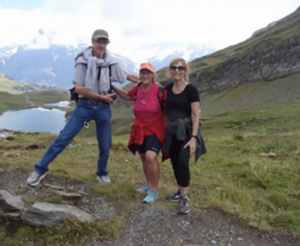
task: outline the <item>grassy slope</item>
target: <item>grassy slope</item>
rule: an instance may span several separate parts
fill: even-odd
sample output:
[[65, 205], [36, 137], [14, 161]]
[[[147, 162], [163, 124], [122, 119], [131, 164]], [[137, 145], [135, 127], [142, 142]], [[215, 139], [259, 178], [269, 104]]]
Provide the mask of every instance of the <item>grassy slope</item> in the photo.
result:
[[[3, 92], [7, 92], [13, 94], [18, 94], [23, 93], [22, 91], [18, 90], [17, 90], [13, 87], [21, 87], [23, 88], [27, 86], [26, 84], [20, 83], [16, 81], [10, 79], [5, 76], [4, 74], [0, 73], [0, 91]], [[37, 86], [29, 84], [29, 86], [35, 88], [37, 91], [40, 90]]]
[[[236, 45], [234, 45], [204, 57], [196, 59], [189, 63], [193, 74], [205, 69], [212, 69], [217, 66], [221, 63], [227, 60], [232, 58], [237, 57], [242, 53], [255, 46], [256, 44], [261, 50], [266, 50], [271, 47], [280, 44], [284, 40], [291, 37], [300, 35], [300, 31], [298, 24], [300, 20], [300, 8], [293, 13], [282, 19], [274, 26], [265, 31], [258, 36], [250, 38]], [[157, 73], [161, 74], [165, 74], [166, 68], [164, 68]], [[159, 80], [164, 80], [161, 76]]]
[[[31, 92], [19, 94], [12, 94], [4, 92], [0, 92], [0, 114], [7, 110], [17, 109], [24, 108], [40, 106], [42, 106], [46, 103], [51, 103], [61, 101], [69, 100], [69, 96], [62, 92], [58, 91], [38, 91], [36, 92]], [[29, 104], [26, 100], [27, 96], [29, 102], [35, 104], [33, 105]]]
[[[203, 121], [202, 132], [207, 145], [208, 153], [202, 157], [196, 165], [191, 160], [191, 173], [190, 200], [192, 209], [202, 206], [218, 207], [229, 213], [236, 213], [242, 218], [247, 219], [254, 225], [267, 229], [274, 227], [291, 230], [300, 235], [300, 196], [299, 189], [300, 185], [299, 176], [300, 147], [299, 138], [300, 102], [292, 105], [273, 106], [268, 108], [234, 111], [218, 117], [205, 116]], [[114, 137], [108, 167], [110, 171], [113, 184], [109, 186], [96, 184], [94, 190], [98, 193], [139, 202], [142, 198], [133, 189], [143, 184], [144, 178], [141, 164], [138, 156], [132, 155], [126, 148], [128, 135]], [[82, 138], [78, 136], [73, 141], [73, 147], [65, 149], [50, 166], [50, 172], [56, 175], [65, 175], [72, 178], [88, 180], [95, 180], [95, 173], [98, 155], [98, 146], [95, 138]], [[29, 172], [44, 153], [45, 149], [39, 149], [32, 151], [28, 151], [23, 148], [34, 143], [48, 147], [57, 135], [40, 134], [35, 136], [33, 143], [32, 135], [16, 136], [14, 141], [0, 142], [0, 154], [1, 162], [25, 168]], [[169, 160], [161, 165], [160, 193], [158, 203], [162, 205], [167, 205], [164, 199], [165, 195], [177, 190]], [[276, 153], [274, 157], [265, 157], [260, 154], [270, 152]], [[126, 192], [130, 192], [130, 196], [124, 195]], [[9, 148], [18, 145], [17, 149]]]

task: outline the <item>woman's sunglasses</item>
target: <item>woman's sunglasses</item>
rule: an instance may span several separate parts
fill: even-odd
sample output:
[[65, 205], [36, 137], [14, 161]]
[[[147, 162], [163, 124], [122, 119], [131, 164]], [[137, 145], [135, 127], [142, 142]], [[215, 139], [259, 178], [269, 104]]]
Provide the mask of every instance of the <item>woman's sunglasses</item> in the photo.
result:
[[184, 71], [186, 68], [183, 66], [171, 66], [170, 69], [176, 71], [178, 68], [178, 71]]

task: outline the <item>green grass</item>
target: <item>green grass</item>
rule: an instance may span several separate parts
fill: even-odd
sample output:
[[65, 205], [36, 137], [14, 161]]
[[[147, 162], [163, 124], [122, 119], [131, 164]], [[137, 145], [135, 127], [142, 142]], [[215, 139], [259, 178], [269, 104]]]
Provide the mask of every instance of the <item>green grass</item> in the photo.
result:
[[[4, 111], [16, 109], [27, 108], [37, 107], [40, 106], [44, 107], [44, 104], [48, 103], [52, 103], [60, 101], [64, 101], [69, 100], [69, 95], [65, 94], [64, 92], [56, 91], [39, 91], [35, 92], [31, 92], [19, 94], [12, 94], [5, 92], [0, 92], [0, 114], [4, 112]], [[27, 96], [29, 98], [28, 101], [34, 105], [29, 104], [26, 100]]]
[[34, 84], [26, 83], [22, 83], [15, 81], [4, 74], [0, 73], [0, 90], [1, 92], [5, 92], [13, 94], [20, 94], [24, 92], [25, 91], [29, 92], [32, 91], [40, 91], [44, 90], [43, 88], [38, 85]]
[[[228, 213], [237, 214], [242, 218], [247, 220], [253, 225], [263, 229], [279, 228], [300, 234], [300, 192], [299, 168], [300, 154], [299, 132], [300, 110], [300, 103], [262, 108], [256, 108], [229, 112], [218, 115], [203, 114], [202, 125], [202, 132], [209, 152], [202, 157], [198, 163], [191, 162], [191, 176], [190, 195], [191, 209], [196, 211], [198, 207], [218, 207]], [[113, 144], [108, 165], [113, 185], [109, 186], [96, 184], [91, 188], [94, 193], [108, 196], [128, 202], [140, 202], [143, 197], [134, 191], [145, 182], [140, 158], [131, 154], [127, 148], [128, 134], [113, 137]], [[65, 149], [51, 164], [50, 169], [52, 174], [65, 176], [73, 179], [94, 181], [98, 155], [98, 147], [96, 137], [90, 138], [77, 137], [72, 141], [77, 147]], [[0, 147], [11, 148], [10, 150], [2, 149], [0, 153], [1, 161], [9, 164], [13, 167], [21, 167], [29, 172], [32, 171], [33, 166], [41, 157], [46, 149], [39, 149], [32, 151], [26, 151], [25, 147], [33, 143], [48, 147], [57, 135], [45, 134], [36, 134], [33, 142], [32, 135], [24, 135], [16, 136], [14, 141], [0, 142]], [[157, 204], [162, 206], [166, 205], [164, 197], [177, 190], [170, 161], [161, 164], [160, 194]], [[262, 155], [273, 152], [275, 156], [266, 157]], [[20, 153], [21, 159], [15, 158], [13, 153]], [[8, 150], [11, 157], [5, 154]], [[16, 145], [19, 149], [11, 149]]]
[[0, 73], [0, 90], [1, 92], [5, 92], [13, 94], [16, 94], [23, 93], [24, 88], [25, 89], [34, 91], [35, 90], [40, 90], [40, 88], [38, 86], [34, 85], [26, 84], [18, 82], [15, 81], [9, 78], [4, 74]]
[[0, 226], [0, 240], [2, 239], [1, 245], [5, 246], [9, 246], [32, 245], [32, 243], [28, 243], [21, 241], [25, 238], [29, 238], [27, 239], [38, 242], [41, 245], [55, 245], [63, 243], [63, 245], [69, 246], [76, 245], [85, 245], [89, 242], [93, 240], [99, 240], [103, 237], [108, 236], [112, 237], [114, 232], [110, 227], [117, 222], [113, 221], [108, 223], [79, 223], [71, 218], [65, 218], [63, 227], [55, 228], [35, 228], [28, 226], [21, 226], [19, 225], [15, 227], [8, 225], [4, 226]]
[[56, 196], [49, 197], [44, 199], [44, 202], [48, 203], [61, 204], [62, 202], [62, 197], [59, 195], [54, 195]]

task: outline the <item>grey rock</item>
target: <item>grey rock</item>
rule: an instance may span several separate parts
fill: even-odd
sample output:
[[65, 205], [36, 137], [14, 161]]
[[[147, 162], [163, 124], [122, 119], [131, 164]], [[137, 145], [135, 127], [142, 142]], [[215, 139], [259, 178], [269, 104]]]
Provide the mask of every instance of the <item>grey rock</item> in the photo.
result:
[[15, 221], [21, 221], [21, 214], [19, 213], [6, 213], [2, 216], [5, 218]]
[[43, 203], [36, 203], [27, 209], [22, 216], [22, 219], [24, 223], [34, 226], [46, 227], [57, 226], [62, 226], [64, 218], [71, 217], [83, 223], [86, 222], [94, 222], [92, 215], [76, 207], [68, 205], [53, 204]]
[[45, 187], [51, 188], [57, 190], [64, 190], [64, 188], [60, 186], [51, 185], [49, 184], [44, 184]]
[[81, 198], [82, 196], [81, 194], [75, 193], [70, 193], [63, 191], [59, 191], [55, 192], [57, 193], [63, 197], [66, 198], [72, 199], [77, 198]]
[[2, 209], [4, 211], [8, 211], [12, 212], [16, 211], [16, 212], [21, 210], [24, 208], [24, 204], [21, 197], [19, 196], [14, 196], [4, 190], [0, 190], [0, 209]]

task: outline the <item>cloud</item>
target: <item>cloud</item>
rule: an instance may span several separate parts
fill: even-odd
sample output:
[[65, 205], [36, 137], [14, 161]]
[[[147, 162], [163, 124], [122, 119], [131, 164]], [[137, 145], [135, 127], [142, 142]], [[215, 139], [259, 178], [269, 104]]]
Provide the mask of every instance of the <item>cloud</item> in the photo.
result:
[[137, 0], [88, 0], [84, 1], [78, 0], [44, 0], [44, 7], [28, 11], [16, 9], [4, 9], [0, 7], [0, 29], [1, 35], [0, 46], [18, 44], [27, 44], [39, 34], [38, 30], [43, 30], [47, 36], [51, 32], [51, 42], [57, 44], [66, 44], [75, 45], [80, 41], [89, 44], [92, 32], [96, 29], [103, 28], [109, 32], [111, 42], [109, 49], [130, 59], [139, 59], [135, 51], [140, 47], [150, 45], [154, 43], [172, 42], [179, 43], [194, 43], [200, 46], [209, 46], [219, 49], [238, 43], [250, 37], [253, 32], [295, 11], [299, 4], [299, 0], [242, 0], [212, 0], [208, 1], [202, 0], [153, 0], [149, 2]]

